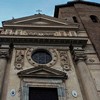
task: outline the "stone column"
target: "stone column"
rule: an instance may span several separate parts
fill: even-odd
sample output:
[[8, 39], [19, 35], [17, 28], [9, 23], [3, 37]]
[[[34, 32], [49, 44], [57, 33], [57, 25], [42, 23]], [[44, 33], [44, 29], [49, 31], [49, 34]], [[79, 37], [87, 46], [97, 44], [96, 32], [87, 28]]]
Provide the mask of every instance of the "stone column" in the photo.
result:
[[99, 100], [99, 97], [97, 93], [96, 87], [94, 83], [94, 81], [88, 68], [85, 62], [86, 58], [86, 54], [85, 56], [84, 51], [82, 48], [74, 48], [73, 50], [74, 54], [73, 52], [75, 63], [76, 61], [77, 66], [76, 66], [79, 73], [79, 75], [83, 88], [85, 95], [87, 100]]
[[9, 55], [9, 50], [7, 49], [0, 49], [0, 98], [1, 98], [3, 86], [3, 84], [5, 73], [6, 68], [7, 64], [7, 59]]

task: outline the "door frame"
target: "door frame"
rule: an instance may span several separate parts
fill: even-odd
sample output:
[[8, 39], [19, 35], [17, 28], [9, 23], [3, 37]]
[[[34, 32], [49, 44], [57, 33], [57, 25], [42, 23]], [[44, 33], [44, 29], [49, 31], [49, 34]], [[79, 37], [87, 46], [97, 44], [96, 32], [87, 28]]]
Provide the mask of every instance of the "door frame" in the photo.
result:
[[29, 87], [35, 87], [50, 88], [57, 88], [58, 98], [58, 100], [66, 100], [66, 96], [67, 92], [66, 90], [67, 90], [65, 86], [65, 84], [62, 80], [48, 79], [41, 79], [43, 80], [39, 79], [23, 79], [23, 81], [21, 83], [21, 95], [22, 93], [21, 97], [22, 99], [20, 100], [29, 100]]

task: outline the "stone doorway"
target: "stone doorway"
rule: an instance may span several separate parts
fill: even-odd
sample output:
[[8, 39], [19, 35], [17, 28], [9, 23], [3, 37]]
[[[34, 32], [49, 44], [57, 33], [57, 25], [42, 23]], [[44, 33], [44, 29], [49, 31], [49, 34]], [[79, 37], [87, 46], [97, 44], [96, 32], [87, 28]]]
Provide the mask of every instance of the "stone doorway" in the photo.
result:
[[29, 100], [58, 100], [58, 97], [57, 88], [48, 88], [34, 87], [29, 87]]

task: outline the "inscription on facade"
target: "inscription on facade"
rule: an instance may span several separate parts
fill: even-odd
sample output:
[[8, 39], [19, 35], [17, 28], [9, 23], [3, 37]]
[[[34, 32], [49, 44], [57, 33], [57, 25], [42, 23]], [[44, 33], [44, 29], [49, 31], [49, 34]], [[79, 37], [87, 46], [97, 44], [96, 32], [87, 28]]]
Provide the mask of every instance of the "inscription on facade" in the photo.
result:
[[45, 31], [41, 30], [43, 31], [29, 30], [23, 30], [19, 29], [15, 30], [7, 29], [0, 34], [5, 35], [22, 35], [35, 36], [73, 36], [74, 33], [74, 36], [77, 36], [75, 31], [72, 32], [68, 31]]

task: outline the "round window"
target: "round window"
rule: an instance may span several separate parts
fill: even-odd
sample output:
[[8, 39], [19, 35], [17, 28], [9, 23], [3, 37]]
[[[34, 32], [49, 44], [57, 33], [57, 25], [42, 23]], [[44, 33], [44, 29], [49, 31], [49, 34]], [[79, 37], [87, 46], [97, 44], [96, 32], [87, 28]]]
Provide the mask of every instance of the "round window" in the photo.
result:
[[39, 64], [45, 64], [49, 63], [52, 59], [52, 57], [50, 53], [46, 50], [42, 49], [38, 49], [40, 50], [37, 50], [33, 52], [31, 58], [32, 56], [32, 60]]

